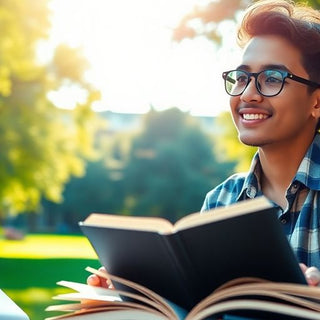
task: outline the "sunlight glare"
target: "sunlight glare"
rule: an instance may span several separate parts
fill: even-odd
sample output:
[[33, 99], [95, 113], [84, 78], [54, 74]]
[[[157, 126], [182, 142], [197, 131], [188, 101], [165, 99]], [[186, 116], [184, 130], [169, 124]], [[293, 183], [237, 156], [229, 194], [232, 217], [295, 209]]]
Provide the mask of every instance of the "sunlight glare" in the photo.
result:
[[66, 86], [62, 86], [59, 90], [49, 92], [48, 95], [48, 99], [58, 108], [71, 110], [75, 108], [78, 104], [82, 104], [86, 102], [87, 95], [87, 91], [75, 85], [64, 85]]
[[222, 85], [221, 74], [224, 62], [221, 58], [226, 56], [225, 51], [221, 56], [212, 43], [205, 39], [199, 38], [192, 40], [185, 40], [180, 43], [174, 43], [171, 39], [173, 29], [184, 15], [191, 11], [193, 7], [200, 0], [135, 0], [109, 0], [105, 1], [97, 0], [51, 0], [51, 6], [53, 13], [51, 43], [66, 43], [74, 47], [82, 47], [85, 55], [90, 62], [91, 68], [86, 74], [86, 79], [95, 85], [102, 93], [102, 101], [96, 104], [96, 110], [104, 109], [119, 112], [138, 113], [148, 111], [151, 105], [157, 109], [164, 109], [175, 106], [195, 114], [214, 115], [229, 104]]

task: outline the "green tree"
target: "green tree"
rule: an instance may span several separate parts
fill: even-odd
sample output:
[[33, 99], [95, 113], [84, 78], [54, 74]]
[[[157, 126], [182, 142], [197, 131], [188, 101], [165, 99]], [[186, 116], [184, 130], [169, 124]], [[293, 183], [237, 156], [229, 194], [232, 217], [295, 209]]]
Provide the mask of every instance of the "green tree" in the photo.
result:
[[65, 187], [63, 194], [63, 201], [60, 203], [56, 203], [46, 200], [42, 200], [42, 210], [41, 227], [39, 221], [35, 221], [32, 227], [29, 223], [29, 229], [34, 228], [34, 230], [45, 227], [42, 231], [75, 232], [80, 232], [78, 222], [82, 220], [92, 212], [120, 213], [124, 211], [124, 202], [126, 195], [126, 180], [124, 179], [123, 172], [128, 162], [128, 154], [133, 136], [136, 132], [109, 132], [107, 126], [96, 135], [95, 140], [96, 149], [99, 151], [99, 157], [93, 161], [86, 162], [86, 171], [83, 177], [72, 177]]
[[133, 141], [127, 166], [124, 175], [127, 195], [125, 209], [126, 214], [141, 215], [162, 216], [174, 221], [187, 213], [199, 211], [206, 193], [214, 186], [223, 180], [233, 168], [233, 164], [227, 163], [221, 164], [214, 158], [212, 143], [207, 135], [201, 130], [198, 122], [192, 116], [173, 108], [162, 112], [150, 111], [145, 117], [143, 130]]
[[47, 227], [48, 225], [52, 230], [62, 232], [79, 232], [78, 222], [84, 220], [90, 213], [95, 212], [118, 213], [123, 209], [124, 197], [124, 181], [115, 176], [113, 168], [108, 167], [105, 161], [101, 160], [88, 162], [86, 168], [86, 174], [82, 177], [73, 177], [66, 186], [63, 195], [64, 201], [60, 204], [47, 201], [43, 201], [43, 210]]
[[[83, 175], [85, 160], [94, 156], [92, 145], [96, 122], [95, 115], [90, 110], [90, 103], [99, 98], [99, 93], [82, 80], [82, 76], [85, 66], [84, 59], [80, 52], [62, 45], [57, 48], [53, 57], [46, 65], [41, 65], [37, 59], [36, 50], [38, 42], [46, 37], [50, 28], [48, 4], [46, 0], [5, 0], [0, 2], [0, 141], [1, 148], [0, 163], [0, 213], [4, 214], [20, 212], [26, 210], [35, 210], [43, 196], [53, 201], [62, 201], [61, 195], [64, 185], [72, 175]], [[56, 108], [48, 97], [49, 93], [75, 85], [86, 92], [86, 98], [78, 104], [74, 111], [66, 111]]]
[[253, 156], [257, 149], [257, 148], [248, 146], [243, 144], [238, 140], [238, 136], [237, 131], [232, 120], [230, 112], [223, 112], [217, 117], [216, 124], [218, 128], [217, 132], [214, 137], [215, 151], [217, 156], [220, 161], [232, 161], [236, 163], [235, 169], [237, 172], [246, 171], [248, 170]]

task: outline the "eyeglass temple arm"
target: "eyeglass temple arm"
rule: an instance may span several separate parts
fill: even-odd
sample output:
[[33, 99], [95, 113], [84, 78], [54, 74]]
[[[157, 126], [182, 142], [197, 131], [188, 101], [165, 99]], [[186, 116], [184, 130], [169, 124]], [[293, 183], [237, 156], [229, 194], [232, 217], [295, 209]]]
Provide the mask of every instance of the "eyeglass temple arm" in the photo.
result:
[[306, 79], [300, 77], [292, 74], [287, 73], [289, 74], [287, 76], [288, 78], [293, 80], [307, 85], [310, 86], [317, 88], [320, 88], [320, 84]]

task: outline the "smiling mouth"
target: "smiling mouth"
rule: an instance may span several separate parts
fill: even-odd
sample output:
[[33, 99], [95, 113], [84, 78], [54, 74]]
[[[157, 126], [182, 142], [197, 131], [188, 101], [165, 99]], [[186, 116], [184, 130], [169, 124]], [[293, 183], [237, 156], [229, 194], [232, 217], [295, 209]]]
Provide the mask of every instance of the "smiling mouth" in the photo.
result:
[[248, 114], [244, 113], [245, 114], [242, 114], [243, 119], [248, 120], [260, 120], [267, 119], [269, 116], [268, 115], [259, 113], [260, 114], [251, 114], [253, 113]]

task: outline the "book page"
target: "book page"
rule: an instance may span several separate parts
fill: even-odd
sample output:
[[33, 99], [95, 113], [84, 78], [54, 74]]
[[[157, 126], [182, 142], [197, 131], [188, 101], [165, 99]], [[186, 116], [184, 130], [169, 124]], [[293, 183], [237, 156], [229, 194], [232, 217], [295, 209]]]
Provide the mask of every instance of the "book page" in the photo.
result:
[[[178, 319], [172, 307], [160, 296], [148, 289], [142, 286], [121, 278], [109, 275], [102, 271], [87, 267], [88, 271], [96, 274], [104, 278], [109, 278], [116, 282], [120, 282], [140, 293], [141, 294], [112, 289], [107, 289], [69, 281], [58, 281], [59, 285], [67, 287], [76, 291], [71, 293], [61, 294], [53, 297], [53, 299], [67, 301], [79, 301], [82, 303], [74, 303], [54, 305], [49, 306], [46, 311], [56, 311], [69, 312], [68, 314], [46, 319], [61, 319], [78, 316], [83, 315], [104, 312], [102, 313], [108, 315], [108, 319], [118, 319], [122, 315], [122, 311], [129, 310], [137, 314], [139, 320], [140, 316], [137, 310], [141, 311], [141, 316], [148, 313], [150, 318], [147, 319]], [[134, 301], [124, 301], [119, 297], [129, 297]], [[108, 312], [113, 313], [112, 309], [118, 311], [110, 318]]]
[[190, 313], [184, 320], [202, 320], [206, 319], [211, 316], [222, 313], [229, 313], [233, 311], [249, 311], [255, 310], [261, 312], [266, 312], [270, 315], [277, 315], [279, 316], [271, 319], [281, 319], [281, 315], [288, 316], [292, 317], [293, 319], [314, 320], [319, 320], [320, 316], [319, 312], [310, 310], [303, 308], [288, 305], [275, 302], [265, 301], [250, 299], [245, 299], [241, 300], [237, 300], [225, 301], [208, 307], [204, 309], [196, 315], [190, 316]]
[[[87, 266], [86, 270], [105, 279], [109, 279], [115, 282], [124, 284], [126, 287], [134, 289], [136, 293], [123, 291], [124, 290], [108, 289], [99, 287], [89, 286], [90, 285], [75, 282], [65, 281], [59, 281], [58, 284], [76, 291], [71, 293], [61, 294], [53, 297], [54, 300], [79, 301], [83, 302], [80, 304], [71, 304], [62, 306], [50, 306], [46, 309], [49, 311], [63, 311], [67, 308], [71, 307], [73, 311], [78, 310], [79, 305], [80, 305], [84, 308], [85, 304], [94, 306], [98, 305], [110, 308], [116, 306], [121, 309], [129, 306], [139, 309], [141, 304], [141, 309], [149, 310], [150, 312], [159, 313], [159, 312], [170, 319], [176, 319], [176, 313], [172, 306], [163, 298], [151, 290], [143, 286], [128, 280], [108, 274], [104, 271], [98, 270]], [[135, 300], [131, 303], [121, 300], [126, 297]]]
[[117, 228], [122, 229], [148, 231], [152, 232], [167, 233], [171, 232], [174, 226], [167, 220], [163, 218], [157, 217], [146, 217], [115, 215], [100, 213], [92, 213], [82, 222], [80, 222], [80, 225], [87, 225], [101, 227], [105, 226], [106, 227]]
[[[232, 286], [229, 286], [224, 289], [218, 289], [212, 294], [207, 297], [194, 307], [189, 314], [189, 317], [195, 316], [211, 306], [219, 304], [222, 301], [237, 299], [246, 299], [249, 295], [263, 301], [275, 301], [282, 304], [295, 305], [298, 307], [306, 308], [313, 311], [320, 312], [320, 288], [313, 288], [306, 285], [266, 282], [262, 280], [261, 283], [258, 282]], [[308, 288], [312, 289], [309, 292]]]
[[266, 209], [273, 207], [271, 203], [266, 197], [261, 196], [253, 199], [245, 200], [239, 202], [225, 207], [220, 207], [206, 212], [201, 214], [197, 213], [190, 214], [182, 218], [175, 223], [173, 231], [182, 230], [220, 220], [227, 219], [237, 216]]
[[87, 225], [101, 227], [103, 226], [113, 228], [132, 230], [137, 230], [155, 232], [162, 234], [169, 234], [181, 230], [219, 220], [231, 218], [240, 215], [265, 209], [272, 207], [271, 203], [264, 197], [259, 197], [254, 199], [246, 200], [236, 203], [226, 207], [220, 207], [209, 211], [204, 214], [196, 213], [189, 214], [177, 221], [174, 225], [169, 221], [160, 217], [150, 217], [130, 216], [116, 215], [101, 213], [92, 213], [79, 225]]
[[100, 320], [104, 319], [113, 320], [124, 320], [122, 319], [131, 320], [167, 320], [169, 319], [160, 314], [153, 314], [147, 311], [143, 310], [133, 310], [129, 309], [119, 310], [113, 310], [107, 311], [103, 309], [97, 308], [98, 309], [93, 309], [89, 311], [83, 312], [74, 313], [65, 315], [50, 317], [44, 320], [60, 320], [64, 319], [77, 320], [75, 319], [84, 320]]
[[66, 287], [78, 292], [82, 292], [88, 295], [100, 295], [105, 297], [109, 299], [106, 301], [121, 301], [121, 299], [119, 295], [115, 290], [101, 287], [91, 286], [89, 285], [76, 282], [66, 281], [62, 280], [57, 282], [58, 285]]
[[[87, 267], [86, 270], [101, 277], [106, 279], [110, 279], [113, 281], [124, 284], [127, 287], [132, 288], [136, 291], [141, 293], [150, 300], [154, 302], [153, 306], [164, 314], [165, 314], [170, 318], [175, 319], [175, 311], [169, 303], [163, 298], [159, 295], [153, 291], [141, 285], [123, 278], [108, 274], [106, 272], [89, 267]], [[132, 295], [131, 297], [136, 299], [136, 295], [126, 293], [123, 295], [128, 296]]]

